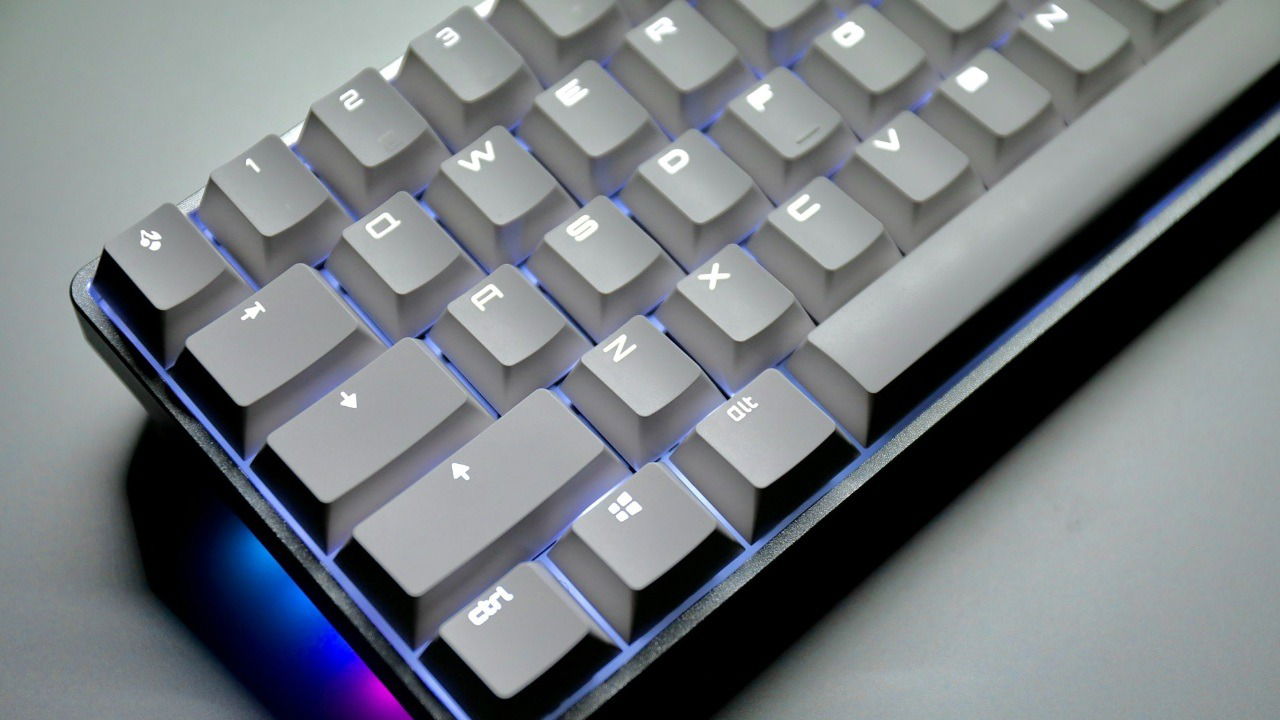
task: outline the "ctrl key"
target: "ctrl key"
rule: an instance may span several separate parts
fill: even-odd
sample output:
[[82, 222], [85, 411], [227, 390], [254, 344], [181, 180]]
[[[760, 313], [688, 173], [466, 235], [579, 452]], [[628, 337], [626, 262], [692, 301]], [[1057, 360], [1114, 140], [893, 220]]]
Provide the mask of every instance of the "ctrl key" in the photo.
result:
[[535, 716], [551, 710], [619, 651], [606, 634], [541, 565], [528, 561], [517, 566], [441, 626], [439, 638], [428, 645], [422, 660], [446, 685], [469, 711], [484, 717]]

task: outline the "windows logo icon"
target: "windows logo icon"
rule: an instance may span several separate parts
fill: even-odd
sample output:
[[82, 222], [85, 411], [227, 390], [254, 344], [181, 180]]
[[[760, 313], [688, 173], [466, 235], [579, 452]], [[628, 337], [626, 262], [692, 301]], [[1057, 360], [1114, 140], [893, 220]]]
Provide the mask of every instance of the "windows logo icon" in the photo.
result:
[[642, 510], [642, 506], [637, 502], [633, 498], [629, 492], [624, 491], [619, 494], [614, 502], [610, 503], [607, 509], [619, 522], [625, 521], [630, 517], [638, 514]]

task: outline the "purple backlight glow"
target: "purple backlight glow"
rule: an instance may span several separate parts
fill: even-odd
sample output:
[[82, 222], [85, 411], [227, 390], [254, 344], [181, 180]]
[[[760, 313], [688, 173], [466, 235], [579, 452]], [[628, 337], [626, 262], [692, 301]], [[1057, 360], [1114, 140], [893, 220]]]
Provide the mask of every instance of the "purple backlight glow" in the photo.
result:
[[278, 701], [292, 714], [319, 720], [408, 720], [409, 715], [386, 688], [255, 537], [243, 524], [228, 513], [210, 529], [210, 536], [206, 539], [209, 564], [205, 573], [204, 602], [217, 606], [220, 622], [234, 630], [219, 649], [219, 654], [229, 653], [251, 664], [255, 679], [247, 682], [267, 707], [275, 708]]

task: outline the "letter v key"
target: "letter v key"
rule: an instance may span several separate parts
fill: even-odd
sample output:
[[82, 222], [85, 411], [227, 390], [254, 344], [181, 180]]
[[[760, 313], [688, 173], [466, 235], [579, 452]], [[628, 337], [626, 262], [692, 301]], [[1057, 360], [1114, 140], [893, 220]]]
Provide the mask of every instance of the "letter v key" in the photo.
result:
[[900, 144], [897, 132], [894, 128], [890, 127], [887, 131], [888, 140], [876, 139], [872, 141], [873, 145], [877, 148], [891, 152], [897, 152], [900, 148]]

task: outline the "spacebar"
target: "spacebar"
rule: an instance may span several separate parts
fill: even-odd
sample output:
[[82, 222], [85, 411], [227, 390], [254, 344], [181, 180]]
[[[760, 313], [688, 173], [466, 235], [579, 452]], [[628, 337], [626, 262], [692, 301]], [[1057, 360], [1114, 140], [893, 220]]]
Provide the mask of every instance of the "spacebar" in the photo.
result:
[[1071, 237], [1280, 61], [1280, 4], [1272, 0], [1230, 0], [1199, 22], [1054, 139], [810, 333], [787, 364], [793, 375], [863, 444], [894, 423], [909, 405], [902, 397], [922, 398], [921, 388], [911, 388], [908, 370], [963, 324]]

